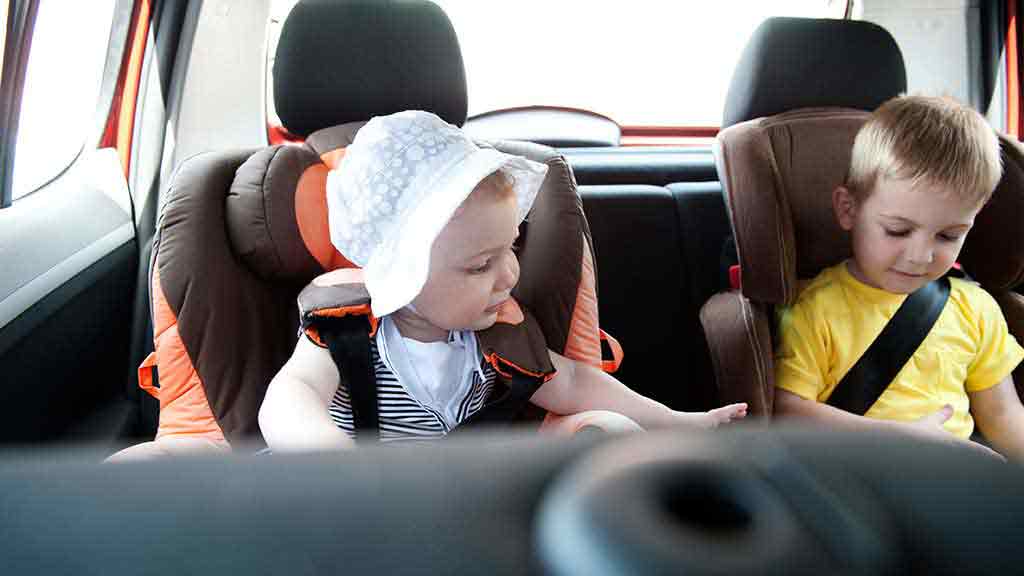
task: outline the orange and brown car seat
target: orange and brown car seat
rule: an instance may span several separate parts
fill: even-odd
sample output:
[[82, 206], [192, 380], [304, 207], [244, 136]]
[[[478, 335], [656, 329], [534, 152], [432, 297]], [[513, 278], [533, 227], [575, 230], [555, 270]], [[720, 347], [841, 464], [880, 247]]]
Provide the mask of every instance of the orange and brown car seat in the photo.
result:
[[[175, 441], [198, 440], [190, 445], [200, 448], [263, 444], [256, 417], [268, 384], [293, 351], [300, 326], [296, 297], [311, 280], [327, 271], [352, 266], [329, 242], [325, 189], [327, 171], [344, 161], [344, 150], [367, 118], [407, 109], [426, 109], [459, 126], [466, 118], [465, 81], [458, 44], [446, 15], [432, 2], [365, 1], [337, 3], [308, 1], [299, 2], [283, 26], [274, 71], [276, 108], [287, 130], [305, 142], [257, 149], [210, 152], [189, 159], [179, 167], [166, 193], [151, 259], [151, 290], [155, 351], [140, 368], [140, 385], [160, 400], [160, 416], [155, 442], [127, 449], [121, 457], [143, 457], [174, 452]], [[549, 171], [521, 232], [521, 279], [513, 297], [532, 312], [551, 350], [613, 371], [622, 349], [608, 337], [615, 360], [602, 360], [602, 334], [598, 324], [595, 260], [588, 228], [570, 166], [554, 149], [523, 142], [493, 142], [497, 149], [547, 164]]]

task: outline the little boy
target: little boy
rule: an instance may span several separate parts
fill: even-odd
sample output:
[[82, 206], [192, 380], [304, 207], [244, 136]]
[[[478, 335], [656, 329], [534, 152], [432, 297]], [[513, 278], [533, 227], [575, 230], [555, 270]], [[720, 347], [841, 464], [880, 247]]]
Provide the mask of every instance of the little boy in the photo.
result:
[[846, 183], [835, 190], [832, 198], [835, 217], [852, 240], [852, 258], [823, 271], [802, 291], [795, 305], [779, 312], [780, 343], [777, 348], [775, 410], [780, 416], [801, 416], [832, 425], [854, 428], [888, 428], [944, 441], [968, 442], [976, 424], [994, 448], [1012, 459], [1024, 458], [1024, 410], [1014, 388], [1011, 372], [1024, 357], [1024, 349], [1015, 341], [995, 300], [976, 284], [951, 277], [950, 297], [935, 324], [915, 353], [863, 417], [824, 404], [847, 371], [854, 365], [910, 293], [947, 273], [954, 264], [975, 217], [990, 197], [1002, 174], [997, 136], [978, 113], [948, 98], [906, 96], [887, 101], [872, 115], [856, 136]]
[[[545, 165], [478, 146], [457, 128], [426, 112], [411, 111], [373, 119], [360, 129], [339, 167], [328, 176], [328, 217], [332, 241], [339, 251], [362, 268], [373, 316], [380, 320], [370, 348], [377, 382], [380, 440], [402, 440], [443, 436], [479, 411], [494, 389], [495, 371], [482, 357], [476, 332], [487, 330], [504, 314], [522, 319], [523, 312], [510, 296], [520, 271], [513, 247], [520, 226], [538, 191], [547, 169]], [[329, 351], [307, 338], [300, 338], [294, 353], [269, 386], [258, 420], [269, 447], [275, 451], [349, 448], [354, 434], [353, 402]], [[621, 431], [643, 426], [689, 425], [709, 428], [745, 415], [746, 404], [731, 405], [704, 413], [680, 413], [634, 392], [601, 370], [551, 352], [542, 341], [540, 350], [547, 350], [556, 373], [533, 393], [529, 401], [559, 416], [555, 429], [571, 430], [585, 425]]]

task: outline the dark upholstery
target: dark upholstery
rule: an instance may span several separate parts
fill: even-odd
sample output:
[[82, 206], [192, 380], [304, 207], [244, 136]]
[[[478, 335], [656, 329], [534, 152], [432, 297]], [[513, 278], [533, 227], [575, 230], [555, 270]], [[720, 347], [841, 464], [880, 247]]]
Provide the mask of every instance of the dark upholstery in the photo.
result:
[[722, 123], [724, 127], [752, 119], [774, 115], [788, 110], [817, 107], [847, 107], [870, 111], [893, 96], [906, 91], [906, 76], [903, 58], [892, 36], [878, 25], [866, 21], [790, 18], [769, 18], [755, 30], [747, 44], [734, 71], [728, 91]]
[[678, 338], [678, 328], [688, 325], [681, 295], [684, 291], [682, 260], [678, 247], [679, 227], [671, 194], [662, 186], [642, 186], [611, 185], [581, 187], [584, 208], [593, 231], [594, 249], [599, 263], [598, 280], [602, 325], [619, 340], [626, 354], [616, 376], [632, 388], [675, 407], [685, 402], [686, 388], [694, 385], [685, 375], [690, 351], [679, 343], [691, 341]]
[[294, 190], [298, 188], [299, 179], [309, 167], [322, 162], [317, 153], [308, 146], [285, 146], [266, 148], [255, 153], [240, 166], [226, 198], [226, 227], [233, 251], [248, 267], [266, 281], [304, 282], [323, 271], [302, 242], [297, 224], [294, 194], [264, 194], [264, 190]]
[[717, 268], [717, 248], [708, 249], [728, 234], [728, 226], [717, 183], [688, 183], [669, 186], [629, 185], [584, 186], [580, 189], [598, 260], [598, 288], [602, 327], [619, 339], [625, 352], [623, 362], [615, 376], [633, 389], [677, 409], [694, 411], [708, 409], [718, 404], [711, 367], [697, 314], [701, 303], [714, 291], [708, 271]]
[[[1014, 138], [1000, 135], [1003, 166], [1003, 176], [988, 204], [976, 217], [974, 226], [968, 235], [960, 256], [960, 261], [966, 271], [996, 298], [1005, 317], [1010, 331], [1020, 342], [1024, 342], [1024, 297], [1020, 294], [1024, 279], [1024, 184], [1024, 146]], [[1015, 369], [1013, 376], [1019, 397], [1024, 398], [1024, 362]]]
[[1012, 290], [1024, 283], [1024, 208], [1024, 145], [1014, 138], [1000, 135], [1003, 169], [1003, 176], [987, 206], [976, 217], [975, 224], [967, 238], [960, 256], [960, 261], [966, 270], [989, 291], [1001, 292]]
[[460, 125], [465, 121], [467, 106], [465, 74], [459, 44], [450, 22], [441, 9], [431, 2], [400, 0], [305, 0], [296, 5], [283, 25], [274, 64], [274, 95], [276, 111], [286, 130], [302, 137], [318, 129], [410, 109], [431, 111], [452, 124]]

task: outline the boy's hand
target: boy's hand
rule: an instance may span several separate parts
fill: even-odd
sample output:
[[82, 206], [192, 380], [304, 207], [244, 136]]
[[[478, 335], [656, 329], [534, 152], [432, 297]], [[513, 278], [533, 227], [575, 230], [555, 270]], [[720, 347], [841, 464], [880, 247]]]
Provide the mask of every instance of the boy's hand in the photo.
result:
[[935, 412], [910, 423], [910, 426], [915, 427], [919, 433], [941, 439], [945, 439], [950, 434], [943, 428], [943, 424], [951, 418], [954, 412], [953, 407], [949, 404], [945, 404], [942, 408]]
[[959, 438], [944, 429], [943, 424], [952, 417], [954, 411], [951, 405], [946, 404], [939, 410], [915, 421], [904, 424], [913, 436], [929, 440], [937, 441], [952, 445], [965, 446], [976, 451], [1001, 460], [1006, 461], [1003, 456], [986, 446], [972, 441]]

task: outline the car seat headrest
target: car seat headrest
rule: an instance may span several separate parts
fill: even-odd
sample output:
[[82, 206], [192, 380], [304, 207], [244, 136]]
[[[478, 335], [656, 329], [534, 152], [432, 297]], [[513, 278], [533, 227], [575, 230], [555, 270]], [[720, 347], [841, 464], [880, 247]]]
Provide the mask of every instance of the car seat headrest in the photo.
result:
[[989, 291], [1011, 290], [1024, 283], [1024, 226], [1019, 225], [1024, 218], [1024, 145], [1014, 139], [999, 134], [1003, 165], [1003, 175], [990, 201], [977, 216], [960, 255], [960, 261], [965, 271]]
[[873, 23], [849, 20], [789, 18], [768, 18], [756, 29], [747, 44], [734, 71], [727, 95], [721, 127], [794, 109], [831, 106], [872, 111], [885, 101], [906, 91], [906, 75], [903, 57], [893, 37], [884, 29]]
[[319, 129], [410, 109], [433, 112], [448, 122], [460, 126], [465, 122], [467, 111], [467, 92], [462, 56], [456, 35], [448, 18], [438, 6], [426, 0], [303, 0], [294, 7], [282, 27], [274, 63], [273, 84], [276, 111], [286, 129], [292, 134], [306, 136]]
[[[801, 281], [815, 276], [819, 271], [852, 255], [849, 237], [836, 223], [831, 204], [831, 192], [845, 180], [855, 134], [869, 114], [855, 109], [801, 109], [737, 125], [721, 131], [715, 144], [726, 202], [730, 212], [742, 273], [742, 292], [749, 299], [777, 304], [792, 304], [798, 295]], [[989, 291], [1011, 290], [1024, 283], [1024, 228], [1019, 225], [1024, 216], [1024, 145], [1000, 134], [1004, 173], [989, 203], [979, 213], [958, 259], [967, 273]]]
[[742, 293], [755, 301], [791, 304], [799, 292], [799, 280], [813, 277], [824, 267], [837, 263], [851, 254], [849, 237], [836, 223], [832, 208], [832, 191], [846, 179], [854, 137], [868, 116], [868, 112], [843, 108], [817, 108], [796, 110], [731, 126], [717, 134], [715, 154], [733, 229], [742, 276]]
[[265, 280], [292, 281], [303, 284], [322, 272], [352, 265], [331, 244], [329, 238], [325, 189], [327, 173], [340, 159], [362, 122], [323, 129], [311, 134], [302, 146], [276, 146], [261, 150], [251, 156], [238, 168], [226, 200], [225, 215], [227, 232], [235, 253], [249, 268]]

